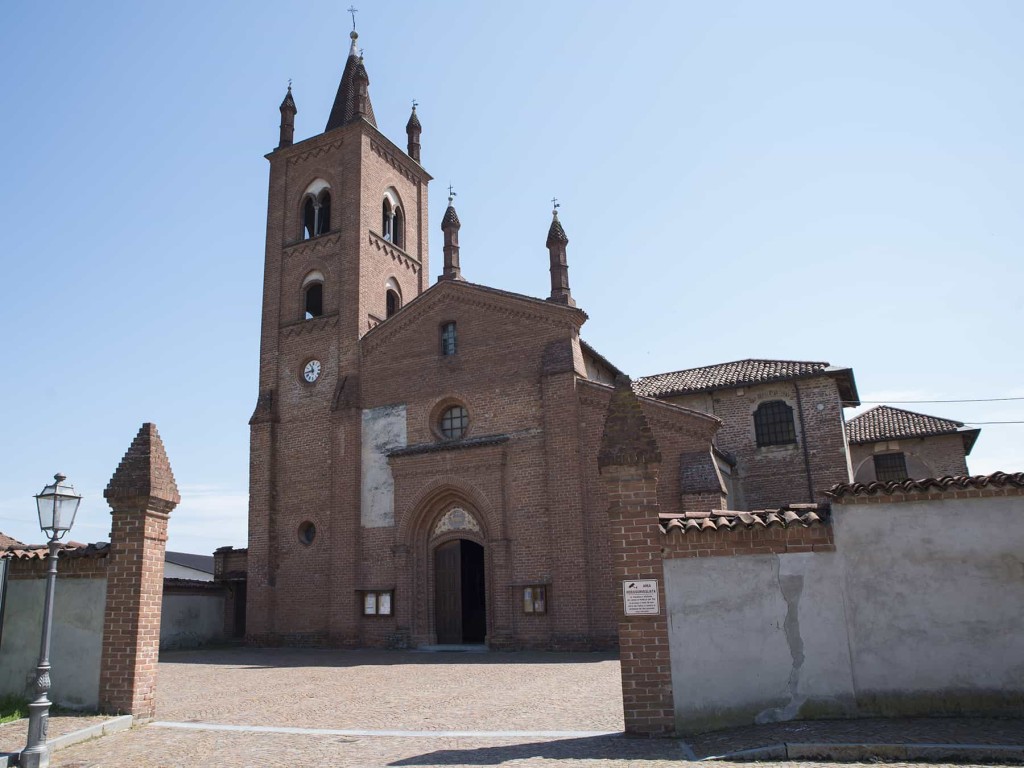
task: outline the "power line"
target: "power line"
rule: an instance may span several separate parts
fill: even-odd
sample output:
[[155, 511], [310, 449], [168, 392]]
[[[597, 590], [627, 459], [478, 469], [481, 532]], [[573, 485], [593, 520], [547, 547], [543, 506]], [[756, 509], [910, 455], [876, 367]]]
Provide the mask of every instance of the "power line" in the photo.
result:
[[1024, 421], [981, 421], [979, 422], [964, 422], [965, 425], [985, 425], [1008, 424], [1024, 424]]
[[896, 400], [874, 401], [861, 400], [859, 401], [843, 401], [844, 404], [853, 404], [857, 402], [864, 404], [886, 404], [890, 403], [911, 404], [942, 403], [963, 403], [986, 402], [1021, 401], [1024, 397], [1000, 397], [996, 398], [956, 399], [913, 400]]

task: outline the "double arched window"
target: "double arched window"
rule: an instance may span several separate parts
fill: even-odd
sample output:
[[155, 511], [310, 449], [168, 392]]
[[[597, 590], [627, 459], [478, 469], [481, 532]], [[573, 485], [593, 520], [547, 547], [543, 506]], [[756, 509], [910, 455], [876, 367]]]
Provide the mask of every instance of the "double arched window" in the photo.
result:
[[390, 187], [386, 192], [382, 202], [382, 220], [381, 229], [384, 239], [401, 248], [405, 248], [404, 214], [396, 192]]
[[330, 187], [324, 179], [317, 179], [308, 185], [303, 195], [302, 206], [302, 229], [303, 239], [310, 239], [331, 231], [331, 198]]
[[796, 436], [793, 409], [782, 400], [776, 400], [761, 403], [754, 413], [754, 420], [756, 443], [758, 447], [778, 445], [796, 444]]
[[331, 198], [329, 190], [325, 189], [315, 196], [307, 194], [303, 206], [303, 227], [304, 239], [308, 239], [330, 232]]

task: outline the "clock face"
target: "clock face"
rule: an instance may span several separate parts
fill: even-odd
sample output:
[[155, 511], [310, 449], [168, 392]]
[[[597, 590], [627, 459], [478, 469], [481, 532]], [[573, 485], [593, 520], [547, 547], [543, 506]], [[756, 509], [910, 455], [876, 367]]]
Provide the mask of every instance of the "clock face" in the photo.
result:
[[314, 359], [309, 361], [305, 366], [303, 372], [303, 377], [307, 382], [312, 383], [316, 381], [319, 377], [321, 372], [321, 365], [320, 361]]

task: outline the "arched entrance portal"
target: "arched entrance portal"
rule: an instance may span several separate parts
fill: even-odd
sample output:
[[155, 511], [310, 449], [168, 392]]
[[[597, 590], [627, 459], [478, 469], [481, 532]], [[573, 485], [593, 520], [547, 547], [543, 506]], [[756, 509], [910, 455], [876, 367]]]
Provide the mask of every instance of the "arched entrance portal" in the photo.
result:
[[457, 538], [438, 545], [434, 550], [435, 597], [434, 603], [436, 636], [438, 644], [484, 643], [486, 638], [486, 593], [484, 547], [470, 539]]

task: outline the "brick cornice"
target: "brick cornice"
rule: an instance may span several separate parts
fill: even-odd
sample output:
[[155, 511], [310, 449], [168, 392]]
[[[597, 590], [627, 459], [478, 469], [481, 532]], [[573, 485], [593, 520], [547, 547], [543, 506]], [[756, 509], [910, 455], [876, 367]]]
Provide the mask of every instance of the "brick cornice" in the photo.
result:
[[421, 268], [421, 264], [419, 259], [391, 243], [375, 232], [371, 230], [368, 233], [368, 241], [369, 245], [375, 247], [378, 251], [382, 251], [391, 257], [393, 261], [410, 270], [415, 274], [419, 272]]
[[339, 315], [335, 313], [331, 315], [328, 315], [313, 319], [296, 321], [288, 324], [281, 327], [281, 332], [284, 337], [295, 337], [307, 334], [323, 331], [329, 328], [336, 328], [339, 322]]
[[284, 246], [283, 252], [287, 257], [304, 256], [315, 254], [321, 251], [332, 249], [340, 243], [342, 235], [340, 231], [334, 233], [323, 235], [309, 239], [296, 242]]

